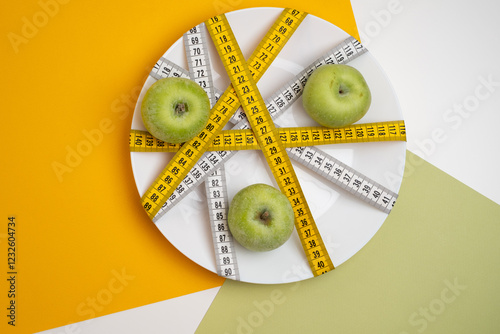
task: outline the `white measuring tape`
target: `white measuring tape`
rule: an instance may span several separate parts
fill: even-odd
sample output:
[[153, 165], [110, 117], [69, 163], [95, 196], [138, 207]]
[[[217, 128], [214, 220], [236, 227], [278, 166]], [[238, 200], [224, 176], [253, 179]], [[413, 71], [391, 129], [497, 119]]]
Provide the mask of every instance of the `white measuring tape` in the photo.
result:
[[216, 264], [218, 275], [224, 277], [239, 280], [239, 272], [235, 250], [233, 237], [229, 229], [227, 221], [227, 214], [229, 206], [224, 170], [219, 168], [214, 173], [207, 177], [206, 182], [206, 195], [209, 208], [209, 214], [212, 233]]
[[[217, 272], [219, 276], [239, 280], [239, 273], [233, 238], [230, 232], [227, 220], [227, 214], [229, 206], [225, 174], [224, 164], [221, 164], [213, 173], [209, 175], [205, 181], [205, 187], [211, 227]], [[214, 91], [213, 80], [211, 72], [211, 65], [206, 43], [207, 42], [205, 24], [201, 23], [185, 33], [183, 37], [190, 78], [199, 84], [205, 91], [209, 97], [211, 108], [216, 103], [216, 97]], [[207, 154], [208, 160], [212, 162], [218, 158], [213, 151]], [[220, 152], [219, 155], [225, 154]]]
[[190, 78], [197, 83], [204, 89], [208, 96], [212, 108], [216, 101], [215, 98], [214, 88], [208, 51], [205, 41], [207, 40], [205, 24], [202, 23], [194, 27], [184, 34], [183, 38], [188, 65]]

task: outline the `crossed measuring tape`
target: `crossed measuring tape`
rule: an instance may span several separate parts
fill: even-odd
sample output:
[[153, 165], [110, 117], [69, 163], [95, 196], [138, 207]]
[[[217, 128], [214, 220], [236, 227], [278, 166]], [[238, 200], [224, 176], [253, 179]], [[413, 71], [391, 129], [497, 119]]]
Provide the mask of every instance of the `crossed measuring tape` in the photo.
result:
[[[396, 194], [327, 154], [314, 145], [349, 142], [361, 142], [387, 140], [406, 140], [404, 121], [358, 124], [339, 129], [313, 128], [279, 128], [273, 120], [286, 110], [300, 95], [307, 79], [316, 68], [324, 64], [335, 63], [345, 63], [365, 53], [366, 49], [357, 41], [351, 37], [320, 57], [292, 80], [284, 85], [265, 102], [257, 89], [256, 83], [298, 27], [307, 13], [285, 8], [247, 62], [244, 58], [225, 15], [216, 16], [193, 28], [183, 36], [189, 72], [164, 58], [159, 60], [149, 75], [156, 79], [173, 76], [187, 77], [197, 82], [207, 93], [213, 105], [209, 122], [200, 134], [182, 145], [173, 145], [157, 140], [145, 131], [131, 130], [129, 142], [131, 151], [160, 151], [175, 152], [174, 156], [142, 197], [143, 208], [155, 222], [177, 202], [189, 193], [201, 182], [205, 181], [218, 272], [221, 276], [239, 279], [238, 267], [231, 234], [227, 226], [227, 202], [223, 167], [225, 161], [239, 150], [250, 149], [261, 149], [281, 191], [287, 195], [294, 210], [296, 228], [312, 272], [316, 276], [335, 269], [311, 214], [290, 160], [293, 159], [368, 203], [389, 214], [397, 198]], [[223, 94], [213, 87], [209, 56], [206, 47], [206, 29], [210, 35], [232, 84]], [[222, 130], [228, 121], [234, 125], [232, 130]], [[243, 111], [236, 112], [241, 105]]]

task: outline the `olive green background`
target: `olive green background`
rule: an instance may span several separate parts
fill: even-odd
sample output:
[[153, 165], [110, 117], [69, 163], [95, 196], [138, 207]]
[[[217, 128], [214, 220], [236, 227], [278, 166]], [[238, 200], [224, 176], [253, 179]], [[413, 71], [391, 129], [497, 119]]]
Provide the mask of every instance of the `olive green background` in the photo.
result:
[[500, 206], [408, 151], [405, 172], [397, 203], [392, 212], [372, 240], [358, 253], [335, 270], [323, 276], [295, 283], [276, 285], [257, 285], [226, 280], [201, 323], [196, 333], [378, 333], [499, 333], [500, 327], [497, 312], [499, 308], [500, 245], [497, 239], [500, 231]]

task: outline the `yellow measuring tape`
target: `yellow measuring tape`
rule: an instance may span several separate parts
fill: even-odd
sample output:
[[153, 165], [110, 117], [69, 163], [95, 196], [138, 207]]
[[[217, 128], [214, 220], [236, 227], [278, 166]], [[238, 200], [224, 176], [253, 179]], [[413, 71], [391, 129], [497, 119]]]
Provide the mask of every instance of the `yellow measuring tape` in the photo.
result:
[[[330, 144], [353, 143], [381, 141], [406, 141], [406, 134], [404, 120], [392, 122], [382, 122], [359, 124], [338, 128], [314, 127], [302, 127], [280, 128], [278, 130], [279, 136], [285, 148], [295, 147], [327, 145]], [[243, 130], [224, 130], [216, 136], [206, 149], [209, 151], [248, 150], [256, 150], [260, 148], [253, 131], [249, 129]], [[130, 152], [177, 152], [182, 145], [180, 144], [169, 144], [154, 137], [146, 131], [140, 130], [131, 130], [129, 137]]]
[[[207, 20], [206, 25], [232, 84], [240, 101], [270, 168], [282, 192], [286, 194], [294, 210], [296, 228], [311, 269], [315, 277], [334, 269], [333, 264], [324, 245], [293, 168], [277, 129], [274, 124], [261, 95], [258, 90], [252, 74], [248, 65], [244, 58], [225, 15], [219, 15]], [[294, 26], [305, 17], [306, 13], [295, 10], [289, 10], [281, 26], [285, 30]], [[265, 46], [270, 55], [276, 55], [274, 51], [276, 44], [272, 41]]]
[[[156, 215], [180, 183], [201, 157], [215, 137], [223, 128], [229, 119], [240, 106], [240, 101], [231, 85], [222, 95], [212, 109], [210, 118], [204, 130], [190, 141], [184, 143], [153, 183], [143, 195], [141, 199], [143, 207], [151, 219], [155, 220]], [[253, 75], [259, 78], [270, 65], [278, 53], [283, 47], [296, 29], [301, 21], [290, 17], [293, 10], [287, 8], [281, 14], [252, 55], [249, 60]], [[232, 64], [233, 60], [232, 55], [224, 60]], [[232, 47], [227, 43], [226, 48]]]

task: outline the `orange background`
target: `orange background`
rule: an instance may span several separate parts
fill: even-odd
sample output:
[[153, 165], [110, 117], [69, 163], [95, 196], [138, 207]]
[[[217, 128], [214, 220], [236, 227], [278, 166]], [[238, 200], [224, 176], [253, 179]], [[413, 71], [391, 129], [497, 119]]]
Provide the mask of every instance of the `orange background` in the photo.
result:
[[0, 11], [1, 97], [4, 115], [7, 119], [2, 128], [4, 132], [0, 201], [1, 205], [0, 246], [1, 277], [7, 276], [7, 217], [16, 216], [17, 285], [16, 290], [17, 319], [15, 328], [8, 325], [4, 314], [8, 304], [6, 279], [2, 278], [0, 288], [1, 332], [9, 331], [22, 333], [40, 331], [176, 297], [221, 285], [224, 280], [193, 263], [174, 248], [157, 229], [142, 209], [131, 169], [127, 140], [136, 97], [150, 70], [171, 44], [190, 28], [216, 14], [249, 7], [294, 7], [334, 23], [353, 36], [359, 38], [349, 1], [320, 2], [282, 1], [158, 1], [128, 2], [110, 1], [31, 0], [4, 2]]

